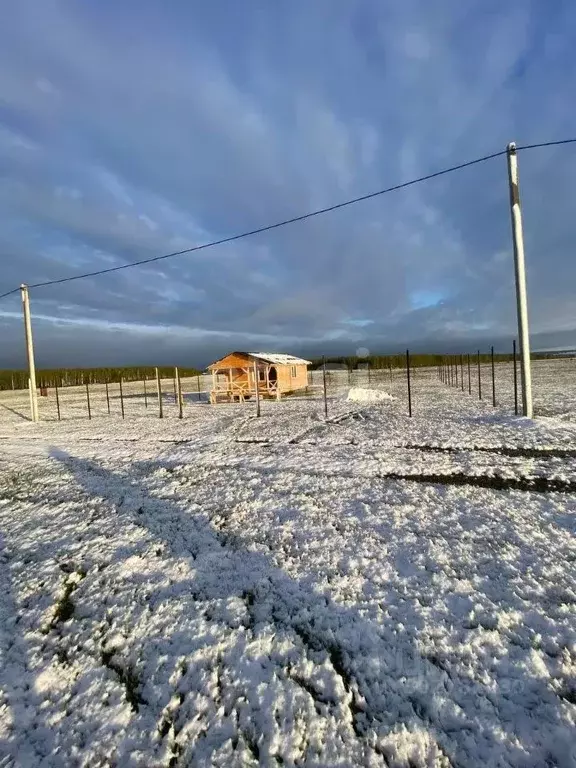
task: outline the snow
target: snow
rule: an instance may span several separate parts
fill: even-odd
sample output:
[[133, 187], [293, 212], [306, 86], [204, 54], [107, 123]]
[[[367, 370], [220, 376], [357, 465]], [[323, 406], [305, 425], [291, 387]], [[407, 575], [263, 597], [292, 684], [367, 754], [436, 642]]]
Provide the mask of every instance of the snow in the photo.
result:
[[[329, 418], [324, 421], [320, 373], [310, 396], [263, 403], [259, 420], [250, 404], [208, 405], [194, 397], [197, 381], [188, 380], [185, 418], [179, 421], [168, 381], [164, 420], [158, 420], [155, 400], [145, 409], [138, 385], [126, 385], [126, 420], [121, 420], [115, 391], [110, 417], [102, 390], [92, 388], [93, 421], [87, 421], [82, 388], [61, 391], [62, 422], [56, 421], [53, 398], [41, 399], [42, 423], [25, 421], [26, 393], [0, 393], [0, 766], [310, 765], [315, 766], [575, 766], [576, 686], [576, 488], [576, 397], [571, 360], [540, 367], [535, 389], [538, 407], [549, 415], [532, 421], [512, 416], [508, 368], [497, 371], [502, 407], [440, 384], [431, 372], [414, 371], [414, 418], [408, 419], [402, 373], [329, 373]], [[345, 399], [353, 387], [393, 396], [374, 401]]]
[[353, 387], [348, 391], [347, 400], [358, 402], [378, 402], [386, 400], [392, 400], [395, 398], [387, 392], [380, 390], [357, 387]]
[[284, 365], [312, 365], [311, 361], [306, 360], [292, 355], [283, 353], [255, 352], [249, 354], [251, 357], [260, 359], [270, 363]]

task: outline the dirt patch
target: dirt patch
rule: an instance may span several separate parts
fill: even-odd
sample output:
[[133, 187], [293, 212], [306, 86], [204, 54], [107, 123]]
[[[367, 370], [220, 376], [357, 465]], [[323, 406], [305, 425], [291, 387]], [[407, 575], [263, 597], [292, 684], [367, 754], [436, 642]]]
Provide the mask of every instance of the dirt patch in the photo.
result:
[[576, 457], [576, 449], [553, 449], [522, 447], [512, 447], [498, 446], [494, 447], [478, 446], [468, 446], [462, 447], [407, 444], [399, 447], [409, 450], [417, 450], [425, 452], [450, 453], [473, 452], [491, 453], [510, 457], [533, 458], [572, 458]]

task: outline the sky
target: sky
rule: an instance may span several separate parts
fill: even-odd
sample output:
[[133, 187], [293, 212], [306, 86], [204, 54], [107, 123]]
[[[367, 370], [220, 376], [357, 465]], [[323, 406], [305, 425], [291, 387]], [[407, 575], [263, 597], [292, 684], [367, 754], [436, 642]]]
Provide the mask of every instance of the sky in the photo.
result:
[[[576, 137], [576, 6], [572, 1], [488, 0], [382, 0], [200, 1], [192, 0], [41, 0], [4, 1], [0, 31], [0, 294], [19, 285], [67, 277], [185, 249], [328, 206], [500, 150], [513, 140], [520, 145]], [[504, 348], [516, 333], [514, 278], [505, 156], [467, 169], [271, 232], [116, 273], [31, 290], [31, 302], [38, 365], [205, 364], [233, 349], [276, 351], [307, 355], [395, 351], [401, 348], [466, 350], [493, 343]], [[522, 152], [519, 156], [532, 336], [534, 347], [576, 344], [576, 218], [574, 214], [576, 144]], [[0, 366], [25, 365], [20, 299], [17, 295], [0, 301]]]

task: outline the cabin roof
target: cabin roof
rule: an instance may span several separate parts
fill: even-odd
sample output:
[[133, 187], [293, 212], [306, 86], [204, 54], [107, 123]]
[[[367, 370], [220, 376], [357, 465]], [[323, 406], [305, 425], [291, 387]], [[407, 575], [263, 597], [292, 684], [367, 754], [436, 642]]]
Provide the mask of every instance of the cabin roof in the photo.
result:
[[248, 353], [251, 357], [275, 364], [284, 365], [311, 365], [310, 361], [287, 354], [275, 353], [259, 352], [257, 353]]
[[310, 361], [287, 354], [262, 352], [252, 353], [238, 351], [234, 351], [215, 361], [208, 366], [209, 369], [213, 368], [217, 368], [219, 363], [231, 356], [245, 357], [249, 360], [257, 360], [276, 365], [311, 365]]

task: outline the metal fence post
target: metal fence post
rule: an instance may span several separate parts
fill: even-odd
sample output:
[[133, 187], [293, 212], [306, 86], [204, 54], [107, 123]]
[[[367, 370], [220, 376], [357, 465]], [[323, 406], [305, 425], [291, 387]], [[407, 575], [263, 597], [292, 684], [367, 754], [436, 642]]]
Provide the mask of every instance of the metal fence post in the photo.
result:
[[477, 359], [478, 381], [478, 392], [479, 400], [482, 400], [481, 376], [481, 374], [480, 351], [481, 350], [478, 350], [477, 355]]
[[408, 402], [408, 413], [409, 417], [412, 417], [412, 404], [411, 389], [410, 366], [410, 355], [409, 350], [406, 350], [406, 355], [407, 377]]
[[123, 394], [123, 379], [120, 375], [119, 384], [120, 398], [122, 419], [126, 418], [125, 417], [124, 403]]
[[518, 402], [517, 369], [517, 364], [516, 360], [517, 356], [516, 351], [516, 340], [513, 340], [513, 370], [514, 392], [514, 405], [515, 415], [518, 415]]
[[182, 393], [180, 376], [179, 372], [178, 367], [175, 367], [174, 372], [174, 376], [176, 384], [176, 393], [178, 404], [179, 414], [179, 418], [182, 419], [183, 417], [183, 398]]
[[91, 420], [91, 407], [90, 400], [89, 385], [87, 382], [85, 385], [87, 401], [87, 405], [88, 419]]
[[157, 390], [158, 401], [159, 413], [159, 418], [162, 419], [163, 417], [163, 402], [161, 380], [160, 373], [158, 368], [156, 366], [155, 370]]
[[57, 418], [59, 422], [61, 419], [61, 415], [59, 397], [59, 393], [58, 384], [56, 380], [55, 383], [55, 395], [57, 411]]
[[492, 385], [492, 393], [493, 407], [496, 407], [496, 398], [495, 379], [495, 375], [494, 352], [494, 348], [492, 345], [491, 350], [491, 363]]
[[323, 356], [322, 359], [323, 384], [324, 411], [325, 415], [325, 419], [329, 418], [328, 417], [327, 390], [326, 371], [326, 365], [325, 356]]
[[254, 364], [254, 370], [255, 388], [256, 410], [256, 417], [260, 418], [261, 414], [260, 394], [259, 387], [259, 373], [257, 361], [255, 359]]

